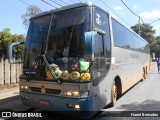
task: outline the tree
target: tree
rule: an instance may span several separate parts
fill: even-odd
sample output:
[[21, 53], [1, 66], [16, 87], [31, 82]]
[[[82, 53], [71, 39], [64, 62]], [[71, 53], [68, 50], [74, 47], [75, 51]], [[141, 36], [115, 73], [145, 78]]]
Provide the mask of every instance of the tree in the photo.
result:
[[21, 17], [22, 20], [24, 25], [25, 25], [26, 28], [28, 28], [29, 24], [29, 19], [35, 15], [41, 12], [40, 8], [38, 6], [34, 5], [31, 5], [27, 7], [27, 12], [23, 15]]
[[[160, 36], [154, 36], [155, 32], [155, 31], [152, 26], [151, 26], [148, 24], [140, 24], [140, 36], [146, 40], [148, 41], [150, 48], [150, 52], [152, 56], [152, 52], [153, 54], [154, 52], [156, 57], [160, 57]], [[138, 35], [139, 31], [139, 25], [137, 24], [131, 27], [132, 31], [133, 29]]]
[[156, 39], [157, 42], [160, 43], [160, 36], [157, 36]]
[[[146, 40], [150, 43], [150, 45], [154, 43], [155, 42], [155, 38], [154, 33], [155, 35], [155, 30], [153, 30], [153, 27], [148, 24], [140, 24], [140, 36]], [[137, 24], [133, 26], [130, 28], [138, 34], [139, 32], [139, 24]]]
[[[9, 28], [5, 28], [5, 30], [4, 28], [2, 32], [0, 32], [0, 57], [4, 56], [2, 55], [7, 55], [7, 50], [9, 45], [14, 42], [18, 42], [20, 39], [21, 37], [21, 41], [24, 41], [24, 35], [20, 35], [14, 34], [13, 36], [10, 32], [10, 29]], [[21, 50], [18, 50], [22, 52], [22, 47]], [[15, 54], [16, 50], [16, 48], [14, 51]]]
[[158, 36], [155, 38], [155, 42], [151, 45], [151, 52], [153, 53], [157, 53], [155, 55], [156, 57], [160, 57], [160, 36]]

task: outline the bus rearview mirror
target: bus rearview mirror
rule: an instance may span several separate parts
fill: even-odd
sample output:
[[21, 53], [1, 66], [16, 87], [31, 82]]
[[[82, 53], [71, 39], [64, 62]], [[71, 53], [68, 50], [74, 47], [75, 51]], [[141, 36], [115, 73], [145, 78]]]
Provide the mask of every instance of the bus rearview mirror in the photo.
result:
[[[13, 43], [8, 46], [8, 60], [10, 64], [19, 64], [23, 62], [21, 61], [20, 60], [20, 59], [16, 61], [15, 62], [14, 54], [19, 55], [20, 53], [19, 52], [21, 51], [17, 49], [25, 49], [24, 48], [24, 42], [15, 42], [17, 43]], [[16, 48], [16, 53], [14, 53], [14, 51]], [[22, 46], [23, 44], [23, 48]], [[22, 51], [24, 50], [21, 50]]]
[[93, 59], [94, 47], [93, 48], [95, 36], [97, 33], [96, 31], [91, 31], [89, 32], [85, 32], [84, 36], [85, 38], [84, 52], [84, 59], [85, 61], [92, 60]]

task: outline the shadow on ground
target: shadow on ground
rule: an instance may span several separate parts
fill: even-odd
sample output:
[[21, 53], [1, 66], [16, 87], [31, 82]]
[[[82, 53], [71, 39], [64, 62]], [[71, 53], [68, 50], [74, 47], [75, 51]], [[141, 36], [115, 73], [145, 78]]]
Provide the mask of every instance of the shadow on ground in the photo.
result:
[[136, 102], [129, 104], [125, 104], [115, 108], [120, 109], [122, 109], [126, 111], [160, 111], [160, 101], [152, 100], [146, 100], [140, 103]]

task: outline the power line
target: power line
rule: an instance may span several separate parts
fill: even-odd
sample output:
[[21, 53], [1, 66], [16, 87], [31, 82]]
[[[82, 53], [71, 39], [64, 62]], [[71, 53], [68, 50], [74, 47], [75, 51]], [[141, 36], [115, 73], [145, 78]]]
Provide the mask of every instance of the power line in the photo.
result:
[[130, 26], [132, 26], [127, 22], [125, 21], [127, 20], [125, 20], [121, 17], [113, 10], [104, 2], [105, 1], [99, 0], [106, 6], [115, 14], [122, 20]]
[[75, 3], [71, 0], [68, 1], [72, 1], [70, 2]]
[[60, 6], [64, 6], [52, 0], [49, 0], [52, 2]]
[[144, 25], [144, 22], [142, 18], [136, 14], [127, 6], [123, 0], [120, 1], [130, 10], [128, 11], [130, 11], [136, 16], [139, 18], [138, 23], [139, 29], [139, 33], [138, 33], [140, 36], [140, 19], [143, 23]]
[[67, 5], [69, 4], [61, 0], [60, 1], [66, 4]]
[[77, 0], [81, 3], [83, 1], [81, 0]]
[[27, 5], [28, 6], [29, 6], [31, 5], [21, 0], [18, 0], [21, 2]]
[[81, 2], [85, 0], [78, 0], [76, 1], [81, 3]]
[[136, 14], [127, 6], [123, 0], [121, 0], [121, 1], [132, 13], [140, 19], [143, 23], [144, 25], [144, 22], [142, 18]]
[[132, 11], [125, 3], [124, 1], [123, 3], [123, 0], [120, 1], [132, 12], [135, 16], [139, 17], [141, 16], [139, 16]]
[[56, 7], [45, 1], [46, 0], [40, 0], [43, 2], [55, 8], [56, 8]]

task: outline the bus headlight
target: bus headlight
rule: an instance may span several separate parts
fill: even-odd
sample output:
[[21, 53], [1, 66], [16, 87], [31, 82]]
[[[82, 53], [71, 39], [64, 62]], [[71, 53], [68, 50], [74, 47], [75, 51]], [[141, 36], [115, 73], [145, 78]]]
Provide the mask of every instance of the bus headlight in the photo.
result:
[[21, 85], [20, 88], [20, 90], [28, 90], [29, 88], [30, 87], [26, 86]]
[[63, 93], [67, 96], [73, 96], [78, 97], [80, 95], [79, 92], [80, 91], [74, 90], [75, 91], [68, 90], [70, 91], [66, 91]]
[[87, 91], [89, 90], [85, 91], [71, 90], [67, 90], [69, 91], [64, 91], [64, 95], [66, 96], [75, 97], [81, 97], [79, 96], [84, 97], [88, 97], [89, 95], [89, 91]]
[[72, 94], [74, 96], [79, 96], [79, 92], [77, 91], [73, 91]]
[[65, 94], [67, 96], [72, 96], [72, 92], [70, 91], [66, 91]]

